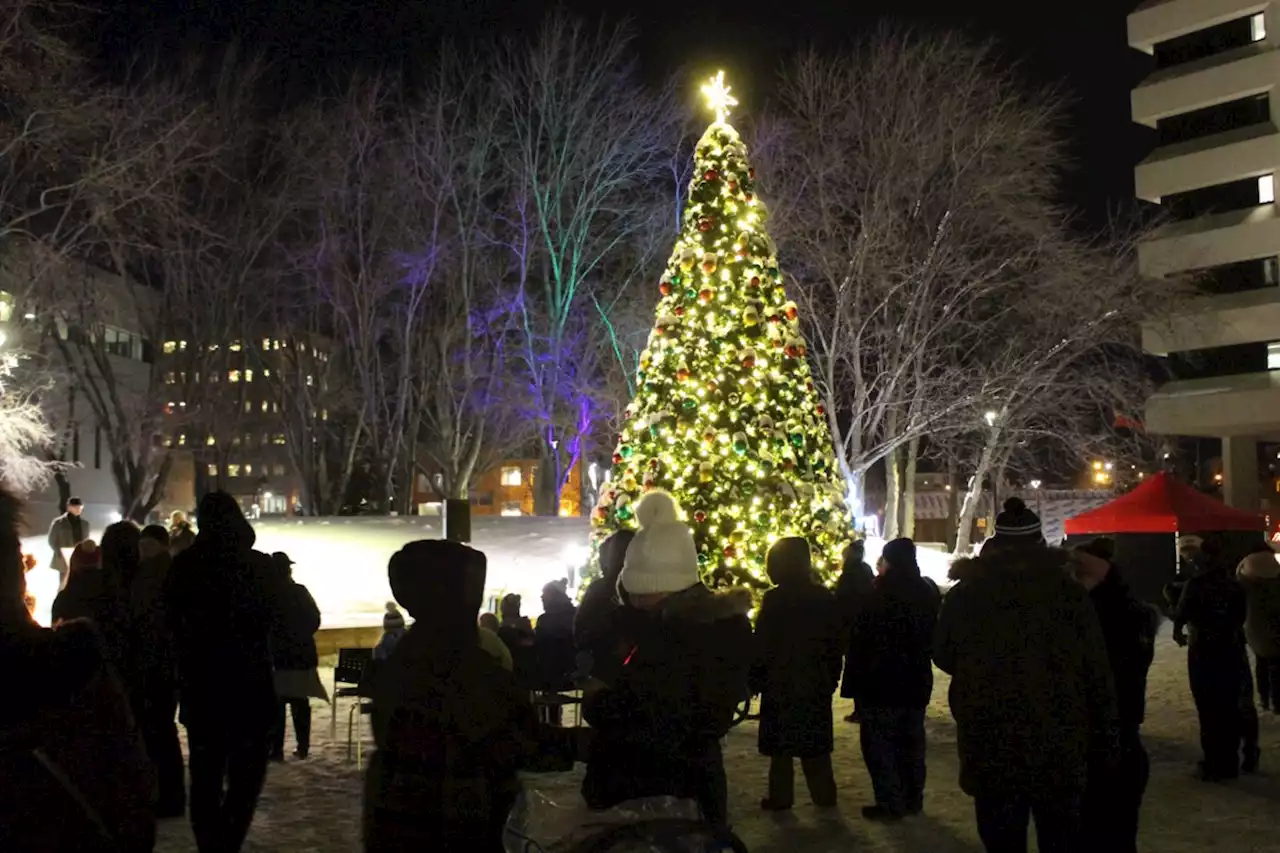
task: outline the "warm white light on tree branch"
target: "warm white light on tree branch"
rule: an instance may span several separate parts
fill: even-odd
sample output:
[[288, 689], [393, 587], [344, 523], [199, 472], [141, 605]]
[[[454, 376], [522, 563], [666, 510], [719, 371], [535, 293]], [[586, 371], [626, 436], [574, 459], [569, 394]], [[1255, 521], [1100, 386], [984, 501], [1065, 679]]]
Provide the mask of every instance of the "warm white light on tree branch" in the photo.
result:
[[731, 87], [727, 86], [724, 81], [724, 73], [722, 69], [706, 84], [702, 86], [701, 91], [707, 99], [708, 105], [715, 113], [717, 122], [724, 122], [728, 114], [730, 108], [738, 104], [738, 100], [730, 94]]

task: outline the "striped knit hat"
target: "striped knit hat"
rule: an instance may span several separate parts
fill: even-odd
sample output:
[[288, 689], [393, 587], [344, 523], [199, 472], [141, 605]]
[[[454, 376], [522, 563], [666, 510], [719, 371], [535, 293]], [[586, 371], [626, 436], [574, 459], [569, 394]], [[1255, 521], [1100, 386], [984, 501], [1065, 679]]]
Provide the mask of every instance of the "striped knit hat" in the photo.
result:
[[997, 515], [995, 523], [995, 537], [1005, 542], [1023, 544], [1044, 544], [1044, 538], [1039, 516], [1032, 512], [1019, 497], [1011, 497], [1003, 503], [1003, 511]]

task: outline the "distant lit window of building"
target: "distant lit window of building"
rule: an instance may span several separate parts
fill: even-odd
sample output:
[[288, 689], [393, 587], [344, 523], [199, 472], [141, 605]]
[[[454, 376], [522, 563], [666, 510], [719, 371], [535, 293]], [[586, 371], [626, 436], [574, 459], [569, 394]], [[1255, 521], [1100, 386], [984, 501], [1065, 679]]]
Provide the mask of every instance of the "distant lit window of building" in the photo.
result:
[[216, 437], [212, 434], [207, 436], [206, 441], [206, 445], [211, 447], [216, 445]]
[[504, 466], [501, 470], [501, 485], [506, 486], [521, 486], [523, 481], [522, 470], [519, 466]]
[[1280, 369], [1280, 342], [1273, 342], [1268, 344], [1267, 353], [1267, 370], [1273, 370]]
[[270, 338], [263, 338], [261, 347], [263, 351], [269, 351], [271, 348], [271, 344], [272, 342]]
[[227, 465], [227, 477], [240, 477], [241, 465], [232, 463]]
[[500, 515], [504, 517], [518, 517], [523, 515], [520, 502], [505, 502], [501, 508]]
[[179, 434], [177, 442], [178, 446], [182, 447], [186, 447], [187, 438], [186, 434]]
[[177, 341], [164, 341], [162, 348], [163, 353], [168, 354], [174, 354], [177, 350]]
[[1259, 204], [1265, 204], [1274, 203], [1275, 197], [1274, 175], [1265, 175], [1258, 178], [1258, 186]]
[[321, 410], [321, 419], [327, 421], [329, 418], [329, 413], [327, 408]]
[[280, 348], [281, 341], [277, 340], [272, 340], [272, 349], [278, 351]]
[[171, 447], [173, 443], [172, 437], [166, 435], [163, 440], [163, 445], [166, 447]]
[[280, 445], [286, 445], [286, 436], [283, 434], [276, 434], [273, 438], [273, 444]]
[[215, 477], [218, 475], [218, 465], [211, 463], [206, 466], [206, 471], [208, 476]]
[[309, 388], [314, 385], [314, 376], [309, 373], [306, 377], [306, 384]]
[[174, 384], [176, 381], [176, 374], [171, 371], [165, 373], [164, 380], [166, 384]]
[[250, 368], [246, 368], [244, 371], [244, 382], [253, 382], [253, 370]]
[[263, 378], [269, 378], [271, 374], [270, 368], [263, 368], [262, 372]]
[[245, 476], [251, 476], [253, 472], [253, 468], [252, 464], [244, 464], [243, 468]]
[[232, 437], [231, 442], [231, 447], [239, 447], [241, 443], [241, 439], [239, 435], [237, 435]]
[[1264, 40], [1267, 34], [1265, 13], [1256, 13], [1250, 19], [1251, 37], [1252, 42], [1258, 42]]
[[229, 350], [233, 352], [240, 352], [242, 349], [242, 344], [238, 341], [233, 341], [229, 346]]
[[272, 402], [272, 412], [277, 414], [280, 410], [278, 402]]
[[244, 412], [249, 414], [252, 410], [252, 401], [248, 400], [244, 400]]
[[272, 467], [272, 474], [277, 477], [281, 477], [285, 475], [285, 466], [281, 463], [275, 463]]
[[237, 369], [233, 369], [228, 372], [228, 381], [233, 383], [237, 383], [241, 381], [241, 371]]
[[264, 400], [261, 403], [261, 411], [264, 413], [268, 412], [269, 405], [268, 401]]

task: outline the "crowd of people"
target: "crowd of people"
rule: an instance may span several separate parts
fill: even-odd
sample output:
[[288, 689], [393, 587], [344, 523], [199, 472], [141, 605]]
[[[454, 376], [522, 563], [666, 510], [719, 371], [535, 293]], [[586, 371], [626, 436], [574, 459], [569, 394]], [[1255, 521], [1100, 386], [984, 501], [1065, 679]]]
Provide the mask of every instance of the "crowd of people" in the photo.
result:
[[[746, 588], [710, 589], [701, 579], [693, 536], [671, 496], [653, 491], [636, 508], [639, 530], [616, 533], [599, 550], [600, 576], [575, 607], [562, 584], [548, 584], [537, 623], [522, 615], [519, 596], [503, 598], [499, 614], [483, 614], [486, 556], [458, 542], [412, 541], [391, 558], [384, 633], [359, 691], [371, 701], [374, 750], [364, 780], [362, 834], [369, 852], [503, 850], [504, 825], [520, 791], [517, 772], [564, 771], [583, 762], [582, 800], [595, 811], [654, 796], [694, 800], [707, 824], [728, 835], [728, 790], [721, 744], [746, 700], [759, 695], [758, 749], [770, 762], [760, 808], [775, 812], [794, 807], [796, 759], [816, 808], [836, 806], [834, 693], [848, 700], [875, 800], [861, 809], [866, 819], [894, 823], [926, 810], [926, 716], [937, 668], [951, 675], [949, 701], [956, 726], [961, 788], [973, 798], [979, 836], [990, 853], [1026, 851], [1032, 818], [1042, 852], [1134, 849], [1149, 769], [1140, 733], [1160, 612], [1129, 592], [1108, 539], [1065, 550], [1046, 545], [1038, 517], [1016, 498], [1007, 502], [979, 556], [954, 563], [947, 595], [921, 574], [911, 539], [888, 542], [873, 570], [854, 542], [833, 590], [818, 582], [805, 539], [780, 537], [767, 554], [770, 589], [758, 599]], [[292, 715], [299, 760], [309, 755], [310, 698], [327, 698], [317, 674], [315, 601], [292, 577], [289, 557], [255, 552], [253, 531], [233, 498], [214, 492], [201, 501], [199, 534], [175, 546], [171, 530], [117, 522], [95, 544], [79, 527], [50, 629], [38, 627], [27, 610], [16, 501], [0, 495], [0, 663], [31, 690], [19, 704], [0, 706], [3, 767], [21, 794], [0, 799], [0, 849], [80, 850], [96, 832], [129, 853], [153, 849], [156, 819], [188, 813], [200, 853], [234, 853], [245, 840], [270, 762], [284, 760], [286, 717]], [[1205, 537], [1188, 560], [1187, 582], [1172, 592], [1175, 637], [1189, 644], [1188, 668], [1202, 730], [1202, 778], [1216, 782], [1258, 768], [1255, 677], [1263, 707], [1275, 709], [1280, 678], [1280, 564], [1263, 548], [1232, 567], [1217, 539]], [[562, 693], [580, 690], [583, 726], [561, 726]], [[68, 815], [57, 785], [68, 773], [86, 805]], [[186, 787], [174, 713], [187, 731], [190, 786]], [[1250, 672], [1246, 641], [1259, 661]]]

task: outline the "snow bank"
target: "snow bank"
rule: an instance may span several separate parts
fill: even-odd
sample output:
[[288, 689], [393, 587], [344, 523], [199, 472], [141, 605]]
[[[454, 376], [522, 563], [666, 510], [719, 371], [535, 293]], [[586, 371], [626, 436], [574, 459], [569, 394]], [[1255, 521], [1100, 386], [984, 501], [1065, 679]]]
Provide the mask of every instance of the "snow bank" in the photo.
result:
[[[953, 558], [952, 554], [932, 549], [917, 542], [917, 562], [923, 576], [931, 579], [941, 587], [945, 588], [951, 584], [948, 574]], [[865, 541], [865, 561], [874, 568], [886, 543], [884, 539], [877, 537], [867, 537]]]

